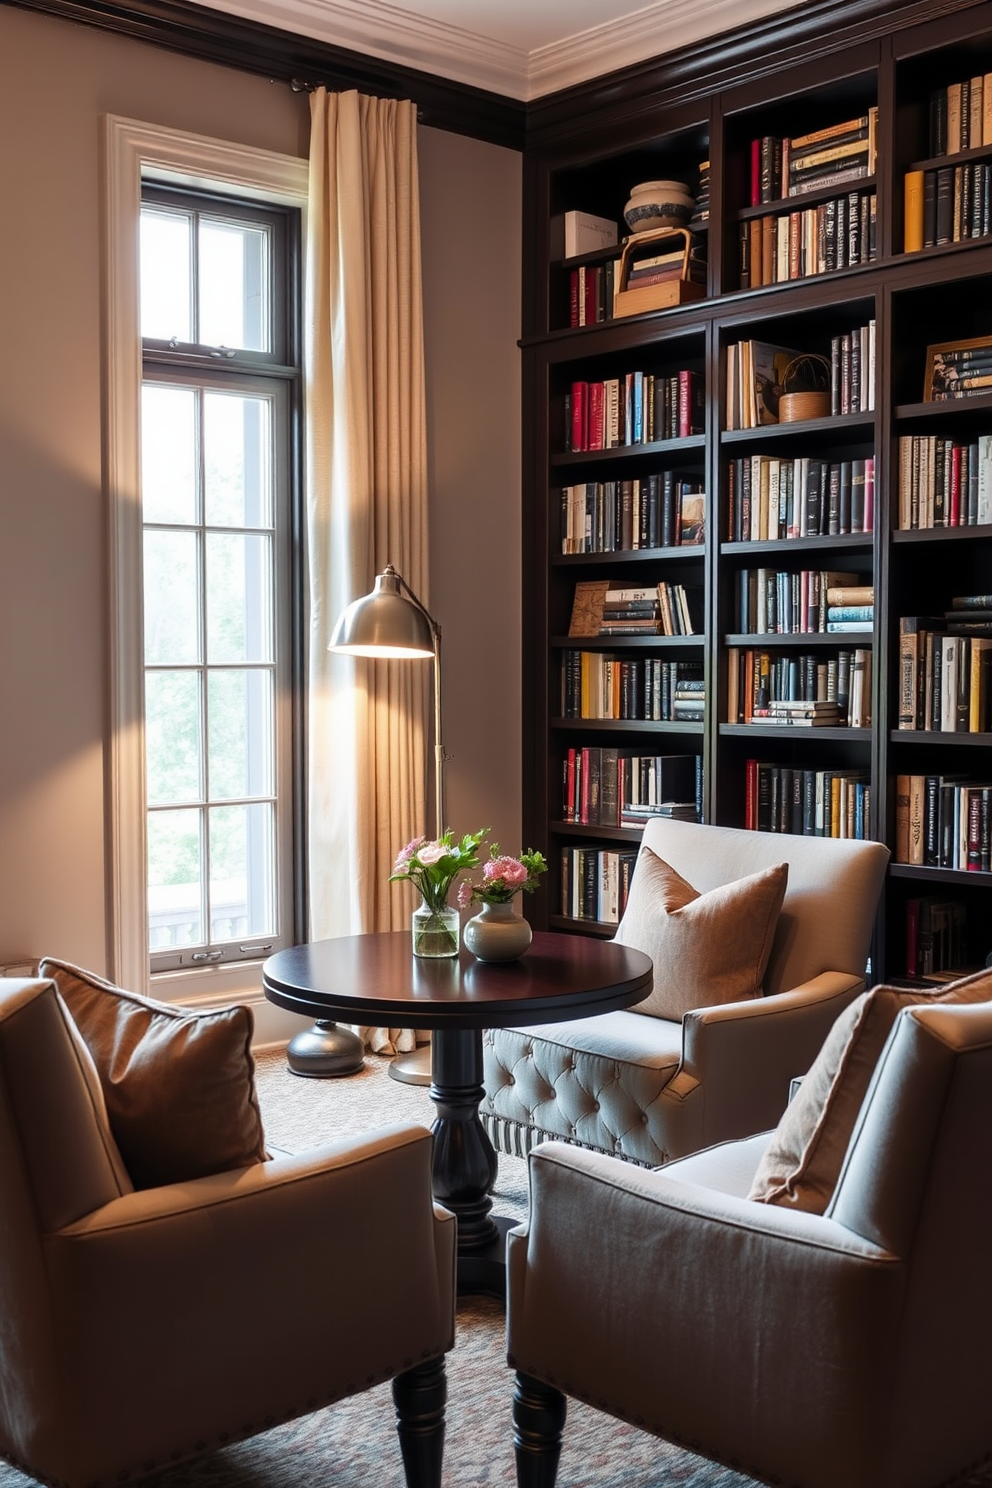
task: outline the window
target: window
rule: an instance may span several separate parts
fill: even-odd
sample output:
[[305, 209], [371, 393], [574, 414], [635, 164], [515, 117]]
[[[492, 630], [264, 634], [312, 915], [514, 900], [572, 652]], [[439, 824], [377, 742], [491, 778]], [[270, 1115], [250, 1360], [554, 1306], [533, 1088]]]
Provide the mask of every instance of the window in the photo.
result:
[[299, 377], [292, 263], [296, 244], [294, 213], [208, 195], [145, 185], [140, 213], [140, 313], [143, 371], [140, 397], [143, 678], [147, 939], [152, 972], [260, 957], [294, 938], [294, 734], [293, 725], [294, 533], [293, 444]]

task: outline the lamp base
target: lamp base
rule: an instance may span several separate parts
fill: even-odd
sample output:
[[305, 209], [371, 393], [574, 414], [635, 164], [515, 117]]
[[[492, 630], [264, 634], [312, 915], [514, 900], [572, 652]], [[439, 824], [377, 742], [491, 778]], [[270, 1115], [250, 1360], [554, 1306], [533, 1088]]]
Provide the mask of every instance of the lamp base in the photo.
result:
[[287, 1048], [287, 1062], [290, 1070], [297, 1075], [316, 1078], [341, 1077], [357, 1073], [364, 1068], [364, 1047], [361, 1038], [349, 1029], [343, 1028], [331, 1021], [318, 1020], [313, 1027], [294, 1036]]
[[389, 1063], [388, 1072], [390, 1077], [402, 1083], [423, 1086], [428, 1086], [432, 1083], [431, 1066], [431, 1045], [423, 1044], [412, 1051], [395, 1056]]

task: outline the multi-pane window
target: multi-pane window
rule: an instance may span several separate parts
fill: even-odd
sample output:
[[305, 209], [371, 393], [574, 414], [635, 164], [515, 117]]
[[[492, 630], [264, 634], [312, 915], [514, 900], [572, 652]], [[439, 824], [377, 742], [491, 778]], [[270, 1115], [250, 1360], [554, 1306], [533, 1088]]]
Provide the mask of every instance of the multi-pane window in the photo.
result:
[[148, 931], [153, 971], [257, 956], [292, 938], [294, 857], [292, 659], [293, 567], [291, 560], [294, 458], [291, 442], [298, 393], [290, 267], [292, 224], [286, 213], [155, 189], [143, 193], [141, 224], [143, 628]]

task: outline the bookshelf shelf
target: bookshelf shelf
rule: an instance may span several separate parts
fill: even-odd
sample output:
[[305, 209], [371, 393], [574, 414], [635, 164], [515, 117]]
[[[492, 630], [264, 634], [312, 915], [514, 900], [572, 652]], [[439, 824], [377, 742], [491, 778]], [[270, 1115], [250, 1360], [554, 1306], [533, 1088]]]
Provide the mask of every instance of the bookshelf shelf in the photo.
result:
[[633, 459], [656, 458], [660, 456], [675, 456], [706, 450], [706, 439], [702, 434], [676, 439], [618, 446], [605, 449], [578, 451], [563, 451], [552, 455], [550, 464], [554, 467], [567, 467], [609, 463], [619, 460], [626, 462]]
[[[652, 94], [631, 78], [551, 111], [526, 155], [529, 242], [523, 334], [525, 679], [524, 836], [549, 855], [547, 889], [532, 900], [535, 923], [607, 936], [615, 925], [561, 914], [565, 851], [637, 843], [638, 831], [562, 822], [562, 770], [571, 750], [611, 747], [630, 757], [689, 754], [701, 761], [703, 820], [737, 826], [753, 820], [753, 770], [844, 778], [857, 784], [856, 829], [897, 848], [897, 776], [966, 776], [978, 786], [992, 734], [900, 730], [900, 621], [905, 617], [943, 617], [958, 596], [992, 594], [992, 523], [899, 530], [903, 436], [973, 446], [992, 433], [992, 391], [940, 402], [922, 401], [933, 346], [992, 336], [992, 234], [905, 253], [905, 174], [992, 164], [992, 141], [944, 156], [932, 143], [931, 93], [992, 72], [992, 3], [952, 0], [939, 7], [887, 0], [842, 39], [823, 26], [819, 45], [801, 45], [803, 7], [776, 20], [777, 50], [750, 73], [673, 74]], [[709, 160], [706, 297], [693, 303], [570, 327], [569, 271], [620, 257], [623, 201], [638, 180], [672, 178], [694, 187], [700, 163]], [[561, 554], [562, 511], [580, 485], [647, 478], [666, 471], [705, 490], [705, 545]], [[701, 375], [704, 391], [700, 434], [603, 450], [565, 451], [565, 400], [573, 383], [684, 368]], [[871, 957], [875, 979], [906, 973], [909, 926], [923, 901], [961, 904], [968, 923], [963, 955], [981, 965], [992, 945], [992, 873], [891, 863]], [[565, 653], [588, 651], [635, 667], [664, 666], [683, 696], [706, 700], [703, 720], [575, 719], [561, 716]], [[749, 413], [741, 386], [760, 345], [830, 358], [861, 332], [862, 382], [832, 403], [855, 411], [747, 428], [727, 427], [780, 404], [781, 382]], [[633, 588], [675, 581], [699, 593], [705, 634], [689, 637], [564, 636], [580, 579]], [[788, 607], [797, 587], [812, 605], [816, 572], [834, 574], [833, 587], [872, 590], [873, 621], [855, 632], [743, 632], [741, 601], [758, 568], [771, 571]], [[850, 716], [874, 720], [870, 727], [727, 723], [750, 712], [738, 696], [759, 668], [746, 651], [782, 658], [774, 680], [819, 698], [849, 671], [858, 684]], [[552, 256], [550, 221], [571, 210], [617, 221], [619, 245], [571, 261]], [[814, 188], [768, 200], [755, 195], [754, 157], [774, 163], [776, 139], [788, 141], [794, 181]], [[741, 287], [744, 238], [750, 251], [766, 218], [776, 219], [775, 281]], [[810, 256], [813, 226], [827, 233], [839, 198], [849, 198], [844, 257]], [[803, 221], [802, 275], [784, 279], [785, 218]], [[812, 463], [854, 508], [815, 509]], [[748, 514], [746, 480], [764, 479], [768, 464], [768, 507]], [[850, 249], [866, 225], [861, 200], [875, 195], [875, 215], [861, 262]], [[808, 527], [817, 535], [732, 541], [729, 534]], [[874, 510], [861, 516], [860, 461], [873, 481]], [[820, 535], [826, 524], [874, 529]], [[819, 148], [835, 152], [830, 163], [808, 159]], [[795, 500], [800, 473], [809, 508]], [[753, 342], [750, 359], [729, 349]]]
[[763, 738], [814, 740], [823, 742], [836, 741], [871, 744], [872, 730], [829, 726], [811, 728], [786, 725], [734, 724], [720, 723], [719, 734], [724, 737], [750, 738], [756, 740]]
[[758, 555], [800, 556], [805, 553], [823, 553], [833, 551], [852, 556], [872, 552], [874, 545], [873, 534], [858, 534], [829, 535], [756, 541], [721, 542], [719, 550], [722, 558], [735, 559]]
[[580, 733], [585, 732], [598, 732], [614, 734], [635, 734], [703, 735], [703, 723], [685, 720], [660, 721], [656, 720], [575, 719], [551, 719], [550, 727], [556, 730]]
[[723, 637], [724, 645], [731, 647], [747, 647], [764, 650], [779, 649], [807, 649], [811, 647], [837, 647], [847, 644], [863, 646], [872, 644], [875, 632], [870, 627], [862, 630], [840, 633], [814, 632], [780, 633], [775, 632], [729, 633]]

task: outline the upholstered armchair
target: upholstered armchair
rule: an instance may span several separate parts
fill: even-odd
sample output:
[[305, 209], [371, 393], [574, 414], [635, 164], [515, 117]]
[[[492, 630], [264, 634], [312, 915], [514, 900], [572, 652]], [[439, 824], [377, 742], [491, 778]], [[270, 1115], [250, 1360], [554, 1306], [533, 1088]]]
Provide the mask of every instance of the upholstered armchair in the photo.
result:
[[874, 842], [770, 834], [656, 819], [647, 825], [625, 914], [615, 938], [653, 955], [656, 987], [650, 999], [630, 1010], [569, 1022], [487, 1032], [484, 1041], [485, 1096], [480, 1113], [497, 1150], [523, 1156], [539, 1141], [556, 1139], [654, 1166], [725, 1139], [749, 1135], [773, 1126], [787, 1103], [790, 1081], [807, 1069], [837, 1016], [863, 988], [875, 913], [889, 852]]
[[[123, 994], [126, 1017], [116, 1021], [110, 1065], [99, 1071], [53, 979], [0, 981], [0, 1454], [28, 1475], [67, 1488], [114, 1483], [243, 1437], [391, 1378], [409, 1488], [439, 1488], [444, 1414], [444, 1354], [453, 1344], [455, 1221], [431, 1202], [431, 1135], [420, 1127], [399, 1127], [292, 1157], [266, 1159], [254, 1103], [248, 1009], [231, 1009], [202, 1019]], [[213, 1126], [191, 1093], [175, 1102], [176, 1126], [200, 1131], [200, 1175], [161, 1181], [155, 1170], [189, 1158], [173, 1143], [169, 1121], [159, 1120], [164, 1145], [141, 1171], [142, 1089], [126, 1090], [145, 1059], [146, 1086], [159, 1053], [169, 1066], [157, 1075], [160, 1099], [175, 1095], [190, 1048], [206, 1074], [219, 1065], [234, 1073], [233, 1111], [224, 1140], [248, 1145], [232, 1168], [224, 1151], [209, 1156]], [[116, 990], [74, 969], [49, 962], [91, 1026], [98, 1001]], [[107, 1113], [122, 1093], [130, 1164], [125, 1165]]]
[[[514, 1410], [519, 1488], [553, 1488], [569, 1396], [764, 1482], [833, 1488], [935, 1488], [992, 1455], [992, 1269], [992, 1005], [901, 1007], [876, 1069], [859, 1048], [834, 1049], [833, 1065], [810, 1076], [825, 1107], [797, 1145], [784, 1114], [779, 1132], [718, 1146], [652, 1172], [554, 1142], [530, 1154], [530, 1219], [509, 1237], [508, 1353], [518, 1373]], [[857, 1013], [863, 1028], [874, 1021], [877, 1010]], [[992, 976], [985, 975], [984, 998], [992, 997]]]

